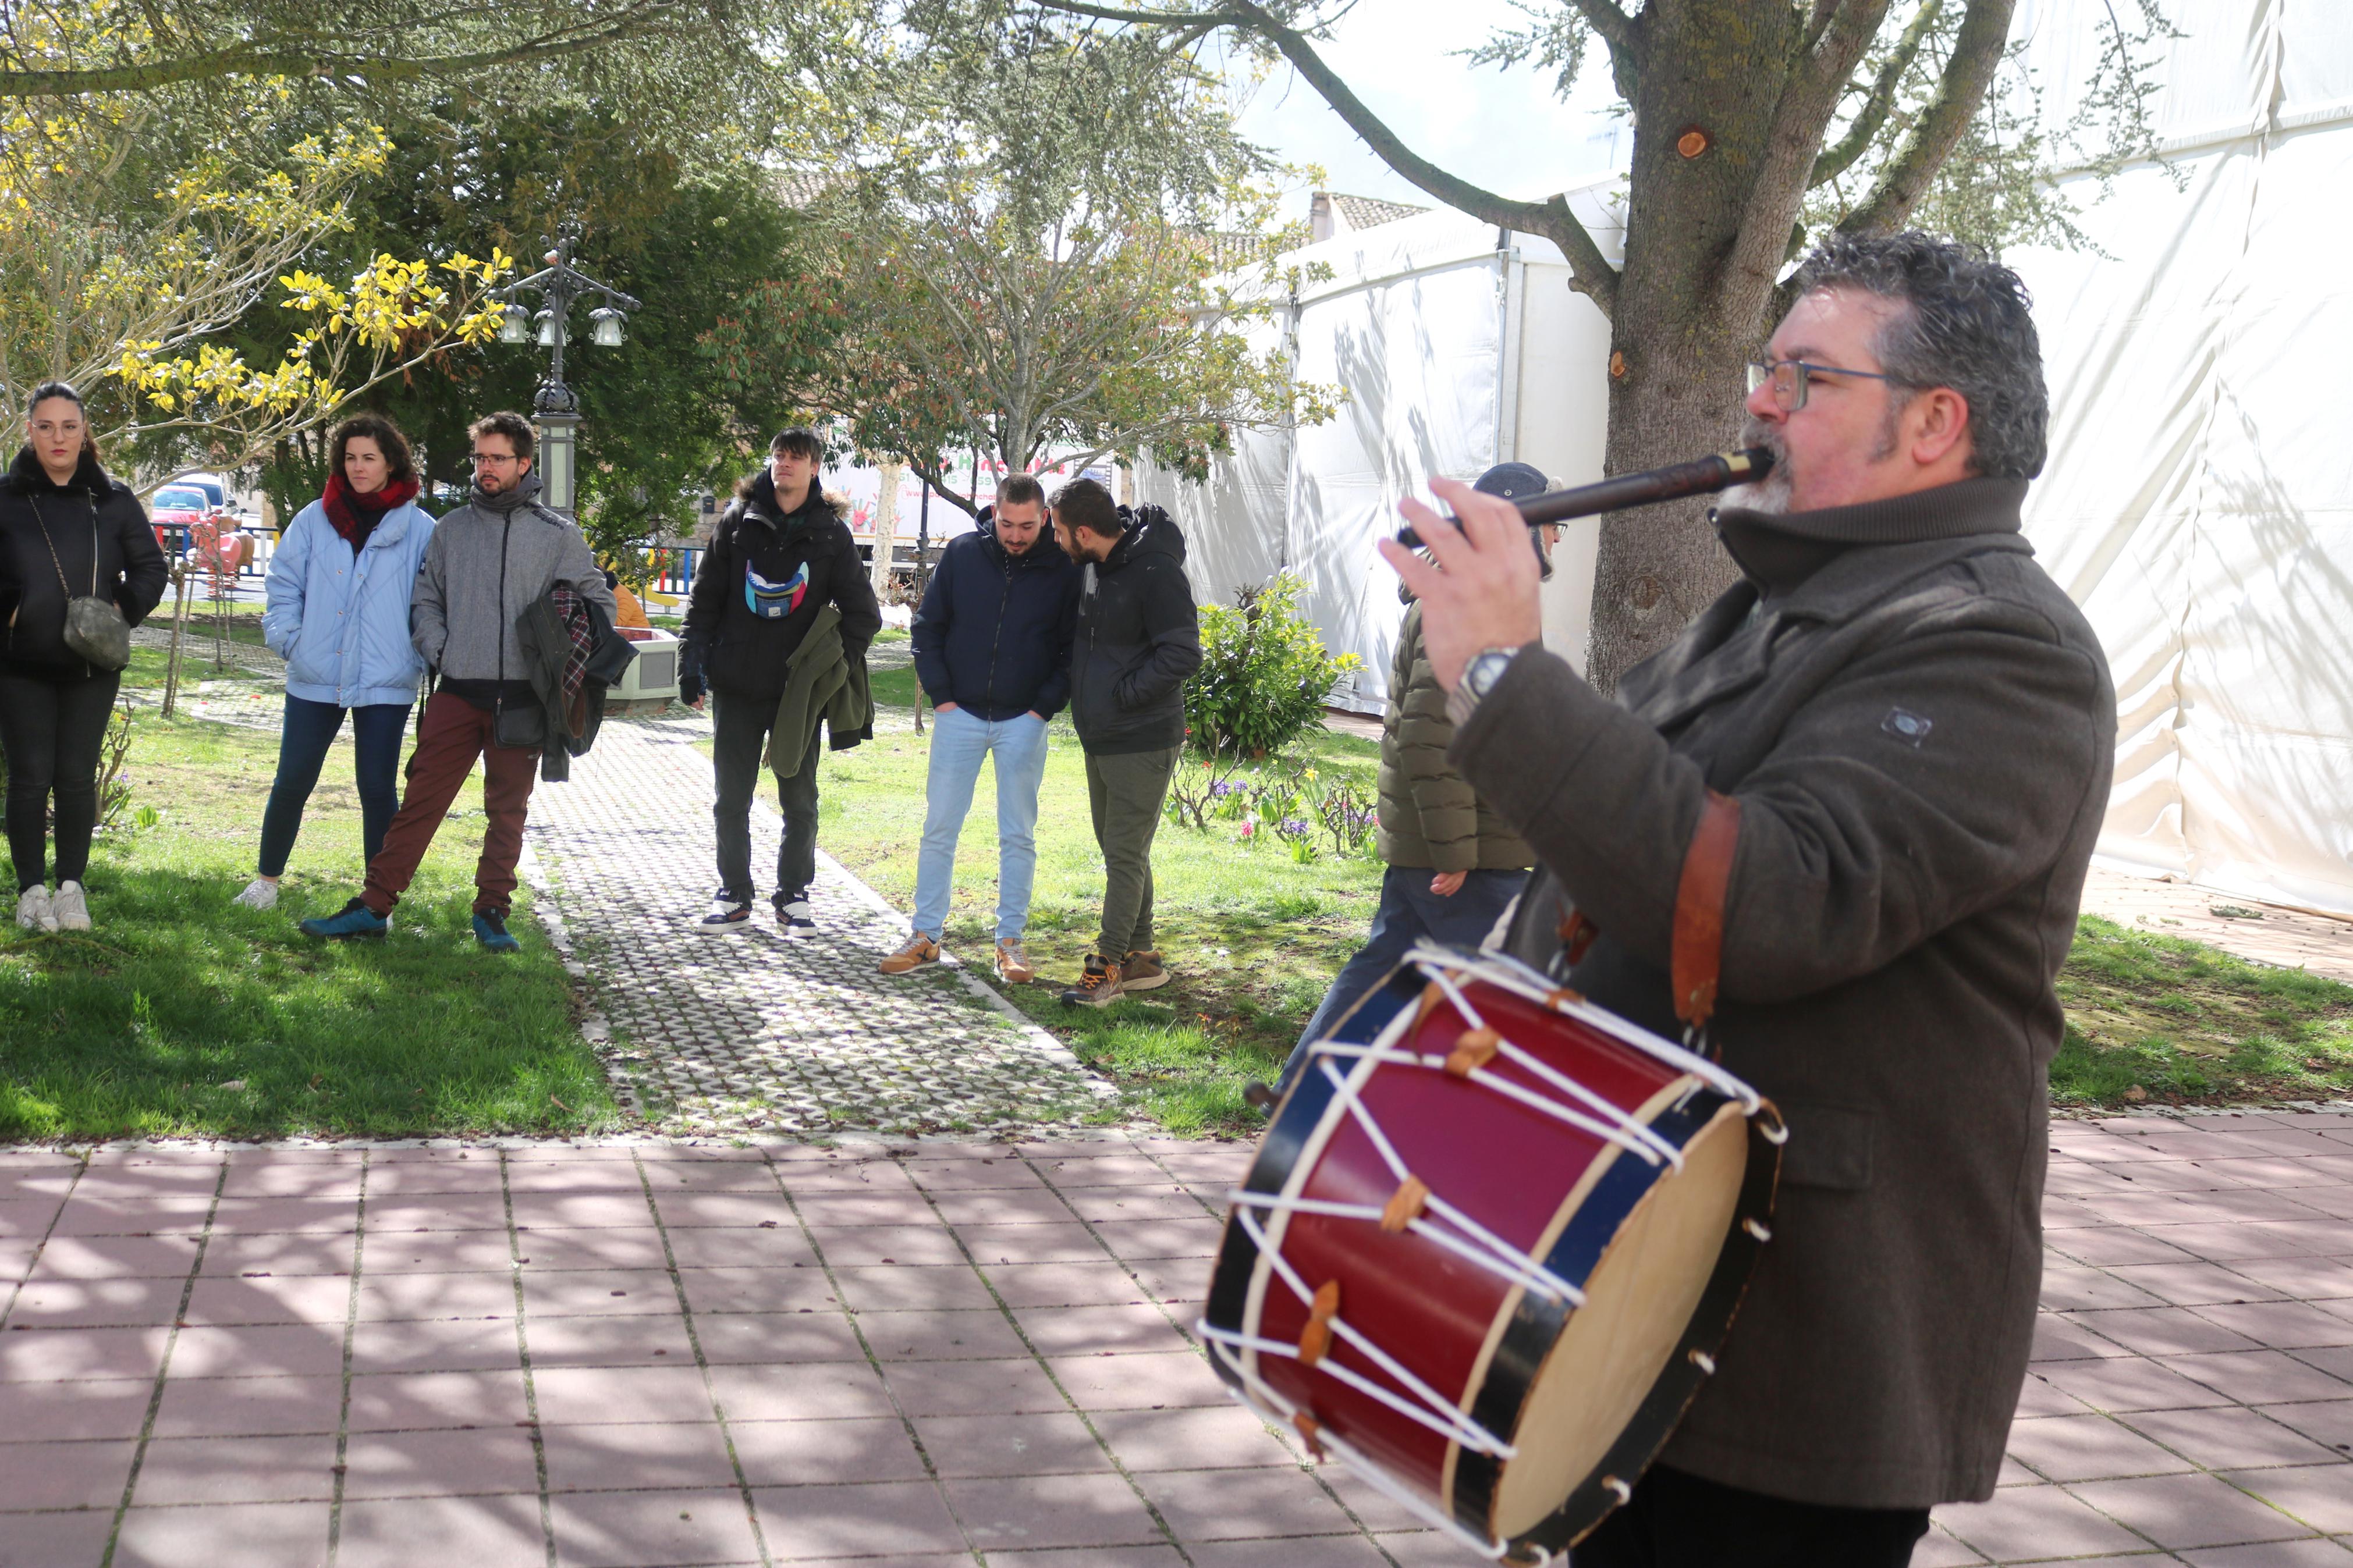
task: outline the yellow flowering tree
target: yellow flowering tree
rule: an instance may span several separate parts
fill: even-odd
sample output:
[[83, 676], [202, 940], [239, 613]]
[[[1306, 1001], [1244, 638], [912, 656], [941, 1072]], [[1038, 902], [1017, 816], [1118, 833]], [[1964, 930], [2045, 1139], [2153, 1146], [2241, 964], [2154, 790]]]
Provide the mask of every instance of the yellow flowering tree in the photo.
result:
[[[512, 265], [504, 254], [403, 259], [382, 254], [348, 280], [326, 280], [298, 266], [321, 238], [351, 226], [346, 204], [361, 184], [385, 172], [391, 143], [376, 126], [344, 126], [303, 138], [264, 161], [225, 136], [191, 136], [151, 102], [101, 98], [38, 110], [16, 104], [0, 110], [0, 399], [16, 414], [34, 384], [54, 377], [72, 381], [90, 398], [100, 439], [195, 447], [221, 467], [244, 463], [291, 431], [321, 423], [356, 393], [497, 329], [485, 292]], [[278, 363], [251, 364], [222, 337], [271, 297], [305, 320]], [[283, 100], [278, 89], [257, 89], [251, 109], [260, 118]]]

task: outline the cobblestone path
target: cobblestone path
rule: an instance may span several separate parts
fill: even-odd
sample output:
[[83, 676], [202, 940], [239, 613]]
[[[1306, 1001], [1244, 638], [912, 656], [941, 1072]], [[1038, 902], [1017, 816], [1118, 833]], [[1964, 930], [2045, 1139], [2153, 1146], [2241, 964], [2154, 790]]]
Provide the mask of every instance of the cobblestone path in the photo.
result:
[[[633, 1107], [673, 1131], [816, 1135], [838, 1131], [1000, 1132], [1073, 1125], [1101, 1113], [1116, 1092], [968, 972], [949, 967], [896, 980], [878, 974], [875, 961], [904, 939], [906, 923], [843, 868], [820, 853], [814, 938], [784, 938], [763, 900], [752, 931], [716, 938], [693, 931], [713, 888], [711, 762], [694, 743], [711, 734], [708, 719], [696, 716], [609, 721], [570, 783], [535, 792], [529, 837], [543, 910], [585, 975], [590, 999], [619, 1038], [607, 1052], [608, 1069]], [[781, 818], [764, 801], [754, 805], [754, 867], [771, 866]]]

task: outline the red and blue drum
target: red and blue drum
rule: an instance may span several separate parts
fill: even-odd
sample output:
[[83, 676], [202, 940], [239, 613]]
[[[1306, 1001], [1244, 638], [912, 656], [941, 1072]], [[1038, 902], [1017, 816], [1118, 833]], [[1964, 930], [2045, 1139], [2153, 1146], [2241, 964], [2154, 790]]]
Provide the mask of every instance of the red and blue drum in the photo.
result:
[[1712, 1368], [1767, 1226], [1784, 1131], [1768, 1103], [1705, 1058], [1624, 1021], [1508, 958], [1422, 947], [1317, 1047], [1281, 1104], [1229, 1218], [1200, 1330], [1221, 1374], [1243, 1399], [1490, 1557], [1535, 1562], [1568, 1547], [1625, 1499]]

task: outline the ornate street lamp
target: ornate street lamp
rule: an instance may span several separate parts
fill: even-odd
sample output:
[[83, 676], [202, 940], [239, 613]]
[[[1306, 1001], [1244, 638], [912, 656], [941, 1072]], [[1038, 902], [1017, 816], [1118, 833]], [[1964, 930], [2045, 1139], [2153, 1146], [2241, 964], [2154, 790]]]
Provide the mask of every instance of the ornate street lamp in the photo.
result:
[[[591, 341], [598, 346], [616, 347], [623, 343], [625, 312], [639, 309], [641, 302], [580, 272], [569, 263], [573, 239], [568, 237], [544, 253], [545, 268], [494, 292], [506, 304], [498, 336], [502, 343], [535, 342], [551, 350], [550, 369], [534, 394], [533, 412], [539, 429], [542, 500], [551, 508], [569, 515], [575, 510], [579, 416], [577, 396], [563, 379], [565, 348], [570, 338], [567, 314], [574, 301], [592, 293], [604, 301], [591, 312]], [[520, 301], [525, 292], [537, 295], [544, 303], [534, 314]]]

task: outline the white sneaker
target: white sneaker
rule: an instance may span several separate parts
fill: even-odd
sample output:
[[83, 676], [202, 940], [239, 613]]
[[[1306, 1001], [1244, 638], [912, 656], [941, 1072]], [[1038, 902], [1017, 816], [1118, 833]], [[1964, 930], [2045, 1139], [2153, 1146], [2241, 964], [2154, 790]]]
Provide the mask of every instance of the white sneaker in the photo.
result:
[[90, 931], [92, 924], [82, 887], [77, 880], [63, 880], [49, 900], [49, 929], [79, 931]]
[[234, 904], [258, 910], [266, 910], [273, 908], [279, 900], [280, 885], [278, 881], [257, 876], [233, 900]]
[[37, 884], [22, 891], [17, 901], [16, 917], [16, 924], [26, 931], [56, 931], [58, 928], [58, 921], [52, 912], [49, 895], [45, 886]]

